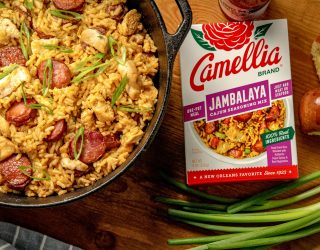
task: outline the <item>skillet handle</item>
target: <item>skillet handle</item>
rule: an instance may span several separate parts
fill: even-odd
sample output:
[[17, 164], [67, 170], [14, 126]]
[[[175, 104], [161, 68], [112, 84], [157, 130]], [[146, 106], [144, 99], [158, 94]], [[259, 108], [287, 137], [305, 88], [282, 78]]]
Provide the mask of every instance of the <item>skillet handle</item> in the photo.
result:
[[175, 0], [177, 4], [182, 15], [182, 21], [177, 31], [173, 34], [169, 34], [160, 13], [158, 8], [154, 1], [150, 1], [160, 21], [160, 25], [164, 33], [164, 38], [165, 40], [168, 53], [168, 61], [171, 67], [172, 66], [176, 55], [181, 45], [190, 29], [192, 22], [192, 11], [190, 6], [187, 0]]

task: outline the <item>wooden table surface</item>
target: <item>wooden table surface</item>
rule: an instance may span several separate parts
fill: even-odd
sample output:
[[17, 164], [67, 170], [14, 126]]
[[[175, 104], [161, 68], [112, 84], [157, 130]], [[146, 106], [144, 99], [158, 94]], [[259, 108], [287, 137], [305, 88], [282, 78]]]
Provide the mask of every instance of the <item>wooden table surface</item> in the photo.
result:
[[[58, 207], [35, 209], [24, 209], [0, 208], [0, 220], [11, 222], [35, 230], [85, 249], [149, 249], [156, 250], [169, 249], [166, 243], [167, 238], [189, 237], [209, 234], [171, 221], [161, 214], [165, 206], [154, 202], [153, 198], [158, 195], [165, 195], [175, 197], [185, 197], [161, 181], [157, 173], [157, 168], [165, 169], [178, 179], [184, 180], [185, 174], [184, 148], [179, 57], [176, 58], [173, 74], [173, 82], [169, 104], [164, 121], [158, 134], [150, 149], [139, 158], [131, 169], [108, 186], [90, 196], [78, 201]], [[299, 105], [299, 101], [306, 90], [320, 85], [313, 64], [310, 54], [311, 43], [320, 31], [319, 27], [320, 13], [320, 0], [273, 0], [266, 14], [266, 19], [288, 18], [289, 27], [290, 46], [294, 92], [297, 143], [300, 174], [304, 175], [320, 168], [320, 137], [309, 137], [301, 134], [297, 112]], [[189, 0], [193, 13], [193, 23], [199, 23], [218, 22], [226, 20], [219, 8], [217, 0]], [[217, 185], [206, 187], [212, 193], [226, 195], [232, 197], [244, 197], [276, 184], [268, 182], [252, 182], [248, 183]], [[180, 16], [179, 11], [174, 0], [157, 0], [158, 4], [167, 25], [169, 31], [174, 32], [180, 23]], [[285, 244], [273, 249], [320, 249], [320, 234]], [[298, 204], [299, 206], [317, 201], [317, 197]], [[185, 249], [184, 246], [171, 249]]]

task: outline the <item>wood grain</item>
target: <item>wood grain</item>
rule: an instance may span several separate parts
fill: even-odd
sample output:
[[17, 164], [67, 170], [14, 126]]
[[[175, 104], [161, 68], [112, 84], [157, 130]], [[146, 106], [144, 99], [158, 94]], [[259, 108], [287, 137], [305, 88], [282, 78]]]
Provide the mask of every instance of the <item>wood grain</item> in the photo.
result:
[[[158, 168], [165, 169], [179, 180], [185, 180], [185, 170], [180, 71], [178, 56], [175, 62], [173, 74], [173, 83], [168, 107], [164, 121], [158, 134], [150, 149], [139, 158], [131, 169], [108, 186], [90, 196], [69, 204], [57, 207], [38, 209], [24, 209], [0, 208], [0, 219], [17, 224], [44, 233], [61, 240], [86, 249], [120, 249], [133, 250], [148, 249], [157, 250], [170, 249], [165, 242], [169, 238], [191, 237], [209, 234], [207, 232], [169, 221], [163, 214], [166, 207], [153, 201], [154, 196], [163, 195], [175, 197], [186, 197], [162, 182], [157, 173]], [[292, 73], [294, 88], [294, 104], [295, 108], [299, 164], [300, 174], [304, 175], [320, 168], [320, 137], [309, 137], [301, 134], [297, 110], [299, 106], [299, 101], [306, 90], [319, 86], [319, 81], [316, 75], [310, 53], [311, 43], [320, 32], [318, 21], [320, 17], [320, 1], [311, 0], [292, 1], [273, 0], [265, 16], [266, 19], [288, 18]], [[276, 182], [251, 182], [249, 183], [216, 185], [200, 187], [212, 193], [221, 194], [232, 197], [244, 197], [274, 185]], [[204, 23], [226, 21], [218, 6], [218, 0], [189, 0], [193, 13], [193, 23]], [[158, 0], [157, 2], [168, 27], [169, 32], [175, 32], [181, 20], [181, 16], [174, 0]], [[273, 249], [303, 250], [308, 249], [320, 249], [320, 234], [281, 245]], [[314, 198], [297, 205], [309, 204], [320, 199]], [[293, 194], [305, 189], [304, 187], [289, 193]], [[185, 249], [184, 246], [171, 249]]]

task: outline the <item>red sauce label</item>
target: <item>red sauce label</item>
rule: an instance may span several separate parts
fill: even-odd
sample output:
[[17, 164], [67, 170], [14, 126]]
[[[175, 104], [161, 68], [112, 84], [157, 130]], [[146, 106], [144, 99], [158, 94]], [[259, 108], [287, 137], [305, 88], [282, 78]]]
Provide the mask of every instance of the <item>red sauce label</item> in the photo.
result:
[[238, 8], [249, 9], [255, 9], [263, 7], [269, 0], [230, 0], [230, 4], [231, 3], [235, 6], [240, 7]]
[[268, 6], [271, 0], [219, 0], [219, 3], [221, 8], [224, 13], [229, 19], [238, 21], [249, 20], [257, 19], [258, 18], [264, 13]]

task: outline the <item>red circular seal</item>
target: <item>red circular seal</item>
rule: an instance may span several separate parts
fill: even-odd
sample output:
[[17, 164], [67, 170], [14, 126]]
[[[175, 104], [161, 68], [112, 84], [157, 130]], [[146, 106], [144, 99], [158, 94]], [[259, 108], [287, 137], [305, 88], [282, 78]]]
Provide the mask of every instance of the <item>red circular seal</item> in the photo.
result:
[[204, 33], [204, 38], [209, 41], [211, 45], [218, 49], [229, 51], [236, 49], [240, 49], [249, 42], [254, 28], [254, 25], [252, 21], [245, 22], [231, 22], [225, 23], [209, 24], [205, 24], [201, 27]]

